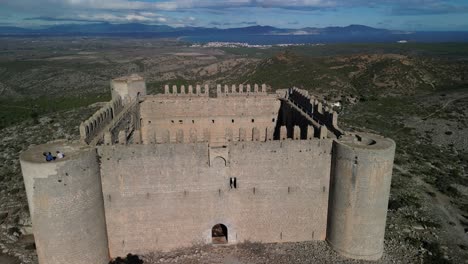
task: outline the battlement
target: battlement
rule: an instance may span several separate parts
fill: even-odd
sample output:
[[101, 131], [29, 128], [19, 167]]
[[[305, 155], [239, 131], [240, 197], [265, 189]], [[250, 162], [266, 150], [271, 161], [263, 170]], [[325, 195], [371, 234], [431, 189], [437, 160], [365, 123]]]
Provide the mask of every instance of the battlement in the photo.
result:
[[[245, 85], [243, 84], [237, 85], [225, 85], [218, 84], [216, 87], [216, 93], [217, 97], [234, 96], [264, 95], [267, 95], [267, 85], [263, 83], [260, 87], [258, 84], [251, 85], [249, 84]], [[198, 85], [193, 86], [193, 85], [186, 86], [184, 85], [179, 86], [175, 85], [164, 85], [164, 94], [156, 94], [156, 96], [179, 96], [183, 97], [194, 96], [209, 96], [210, 85], [206, 84], [204, 86]]]
[[332, 109], [321, 102], [313, 96], [309, 95], [308, 91], [294, 87], [288, 90], [287, 95], [287, 99], [301, 109], [304, 113], [312, 118], [316, 122], [320, 125], [324, 125], [333, 133], [339, 138], [345, 132], [338, 127], [338, 114]]
[[216, 93], [218, 97], [229, 96], [241, 96], [256, 95], [254, 96], [261, 95], [267, 95], [267, 85], [262, 83], [261, 88], [258, 84], [254, 84], [252, 87], [250, 84], [244, 85], [244, 84], [228, 86], [229, 85], [224, 85], [224, 88], [222, 85], [218, 84], [217, 86]]
[[209, 85], [206, 84], [202, 87], [201, 85], [197, 85], [194, 87], [193, 85], [189, 85], [187, 90], [185, 85], [181, 85], [179, 88], [177, 85], [173, 85], [171, 89], [169, 85], [165, 85], [164, 88], [164, 96], [209, 96]]
[[87, 144], [91, 143], [93, 139], [101, 133], [102, 133], [105, 127], [112, 122], [113, 119], [120, 114], [120, 113], [124, 108], [121, 97], [116, 97], [102, 107], [97, 111], [89, 118], [81, 123], [79, 128], [80, 132], [80, 138], [82, 143]]

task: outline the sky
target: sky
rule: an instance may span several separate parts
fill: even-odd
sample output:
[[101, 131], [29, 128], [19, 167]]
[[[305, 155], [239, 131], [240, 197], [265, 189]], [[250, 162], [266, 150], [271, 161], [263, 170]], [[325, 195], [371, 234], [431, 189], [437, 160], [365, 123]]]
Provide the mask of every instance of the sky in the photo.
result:
[[187, 26], [229, 28], [259, 25], [267, 25], [282, 28], [293, 28], [339, 26], [346, 26], [352, 24], [357, 24], [396, 30], [427, 31], [468, 30], [468, 0], [450, 0], [446, 1], [436, 0], [223, 0], [79, 0], [0, 0], [0, 26], [16, 26], [34, 28], [59, 24], [107, 22], [112, 23], [138, 23], [167, 25], [175, 27], [182, 27]]

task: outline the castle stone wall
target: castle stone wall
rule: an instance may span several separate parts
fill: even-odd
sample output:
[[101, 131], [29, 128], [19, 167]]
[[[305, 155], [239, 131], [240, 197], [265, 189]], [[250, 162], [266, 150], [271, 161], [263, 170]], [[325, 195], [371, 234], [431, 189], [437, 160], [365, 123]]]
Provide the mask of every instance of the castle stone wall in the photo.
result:
[[111, 82], [112, 98], [121, 98], [124, 103], [128, 103], [136, 99], [141, 96], [146, 96], [146, 84], [143, 78], [136, 74], [132, 75], [114, 79]]
[[[203, 142], [222, 143], [228, 141], [238, 141], [242, 140], [249, 141], [255, 140], [264, 141], [271, 137], [276, 126], [280, 104], [276, 95], [263, 96], [242, 96], [218, 98], [200, 97], [192, 97], [188, 100], [181, 97], [167, 97], [163, 98], [153, 97], [148, 97], [140, 104], [141, 136], [143, 144], [176, 142], [180, 143]], [[245, 130], [245, 140], [241, 135], [241, 130]], [[258, 130], [258, 137], [254, 137], [254, 130]]]
[[334, 142], [333, 151], [334, 152], [332, 173], [327, 240], [334, 249], [344, 256], [357, 259], [376, 260], [382, 257], [383, 252], [385, 227], [395, 149], [395, 144], [392, 140], [371, 134], [346, 136]]
[[[228, 242], [235, 243], [244, 241], [275, 242], [325, 240], [331, 158], [331, 140], [313, 140], [294, 140], [259, 142], [232, 142], [224, 146], [210, 146], [206, 143], [185, 144], [131, 145], [100, 146], [102, 180], [110, 253], [112, 257], [125, 255], [130, 252], [135, 253], [144, 253], [160, 250], [167, 250], [199, 243], [211, 243], [211, 229], [215, 224], [222, 223], [228, 228]], [[230, 188], [229, 177], [235, 177], [237, 181], [237, 188]]]
[[[30, 209], [34, 235], [38, 258], [40, 264], [87, 264], [91, 263], [100, 264], [105, 264], [109, 262], [108, 243], [105, 222], [103, 199], [96, 148], [61, 142], [34, 146], [22, 154], [20, 160]], [[41, 152], [59, 150], [64, 152], [66, 156], [64, 159], [46, 162]]]

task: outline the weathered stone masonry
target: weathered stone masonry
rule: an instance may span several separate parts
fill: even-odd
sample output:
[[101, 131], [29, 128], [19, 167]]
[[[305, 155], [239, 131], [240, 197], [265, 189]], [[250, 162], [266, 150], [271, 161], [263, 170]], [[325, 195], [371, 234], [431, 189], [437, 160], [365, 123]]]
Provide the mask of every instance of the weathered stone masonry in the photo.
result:
[[[209, 95], [209, 86], [164, 86], [165, 94], [147, 95], [144, 80], [137, 75], [112, 80], [112, 100], [80, 126], [81, 142], [56, 142], [32, 147], [20, 156], [40, 264], [77, 263], [107, 263], [109, 259], [129, 253], [145, 254], [153, 251], [213, 243], [212, 228], [221, 223], [226, 229], [225, 242], [233, 244], [245, 241], [280, 242], [327, 240], [330, 246], [342, 255], [352, 258], [375, 260], [382, 256], [386, 215], [395, 147], [394, 141], [376, 135], [347, 133], [338, 127], [337, 114], [303, 90], [292, 88], [268, 94], [266, 85], [217, 85], [215, 97]], [[42, 151], [64, 150], [67, 158], [48, 163], [43, 160]]]

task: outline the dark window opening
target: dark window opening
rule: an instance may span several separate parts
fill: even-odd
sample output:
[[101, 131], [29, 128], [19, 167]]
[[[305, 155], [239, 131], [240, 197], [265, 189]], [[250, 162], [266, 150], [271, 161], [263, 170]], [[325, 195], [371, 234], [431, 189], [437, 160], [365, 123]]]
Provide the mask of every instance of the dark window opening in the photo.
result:
[[212, 229], [212, 243], [215, 244], [227, 244], [228, 242], [228, 230], [226, 226], [222, 224], [216, 224]]
[[193, 123], [195, 123], [193, 119], [192, 122]]
[[252, 119], [251, 122], [254, 123], [254, 119]]
[[212, 120], [212, 123], [215, 123], [215, 120]]
[[275, 122], [275, 118], [274, 119], [273, 117], [272, 122]]
[[229, 180], [230, 188], [233, 189], [233, 188], [236, 189], [237, 187], [237, 178], [235, 177], [230, 177]]
[[232, 123], [234, 123], [234, 119], [232, 119]]
[[148, 124], [151, 124], [151, 121], [149, 119]]
[[174, 120], [171, 120], [171, 123], [174, 123]]
[[183, 120], [179, 120], [179, 123], [182, 124], [183, 124]]

